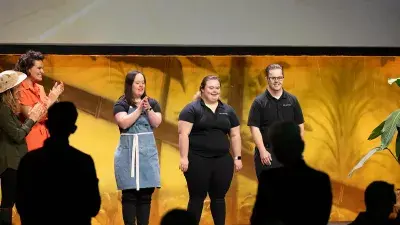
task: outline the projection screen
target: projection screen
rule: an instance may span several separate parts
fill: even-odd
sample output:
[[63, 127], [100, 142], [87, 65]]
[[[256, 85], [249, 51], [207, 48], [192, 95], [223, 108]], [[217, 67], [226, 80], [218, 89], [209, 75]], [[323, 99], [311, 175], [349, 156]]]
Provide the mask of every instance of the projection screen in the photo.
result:
[[229, 45], [252, 46], [335, 46], [370, 47], [400, 47], [400, 0], [394, 0], [278, 0], [67, 0], [37, 0], [33, 2], [26, 0], [1, 0], [0, 13], [0, 43], [43, 44], [84, 44], [129, 45], [205, 45], [212, 46]]

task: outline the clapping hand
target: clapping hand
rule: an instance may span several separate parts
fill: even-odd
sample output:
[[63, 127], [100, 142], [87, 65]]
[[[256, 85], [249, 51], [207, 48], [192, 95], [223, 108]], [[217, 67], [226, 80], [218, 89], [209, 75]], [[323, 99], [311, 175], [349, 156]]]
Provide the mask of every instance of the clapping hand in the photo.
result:
[[33, 107], [29, 112], [29, 118], [36, 122], [46, 113], [46, 107], [45, 105], [41, 103], [38, 103], [33, 106]]
[[57, 100], [61, 94], [62, 94], [64, 90], [64, 86], [63, 82], [57, 83], [59, 82], [56, 82], [50, 92], [48, 98], [49, 96], [49, 99], [53, 102], [57, 101]]
[[146, 111], [150, 109], [151, 109], [151, 107], [148, 100], [148, 97], [147, 96], [143, 98], [143, 107]]

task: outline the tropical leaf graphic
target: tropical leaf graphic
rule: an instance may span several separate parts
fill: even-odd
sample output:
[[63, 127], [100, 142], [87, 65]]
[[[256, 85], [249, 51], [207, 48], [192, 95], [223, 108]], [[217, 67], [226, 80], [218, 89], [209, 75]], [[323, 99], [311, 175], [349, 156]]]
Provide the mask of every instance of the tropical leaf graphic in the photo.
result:
[[[376, 147], [370, 150], [356, 165], [350, 172], [348, 175], [350, 178], [352, 175], [356, 170], [361, 168], [366, 162], [369, 158], [377, 152], [388, 149], [390, 151], [388, 147], [392, 140], [396, 131], [397, 131], [400, 126], [400, 109], [399, 109], [390, 114], [389, 117], [376, 128], [373, 130], [369, 138], [368, 139], [372, 138], [373, 139], [379, 136], [381, 136], [381, 143], [379, 147]], [[397, 148], [397, 143], [399, 138], [397, 136], [396, 145], [396, 156], [394, 156], [397, 161], [399, 157], [398, 151], [399, 153], [400, 148]]]
[[207, 57], [197, 56], [187, 56], [186, 59], [187, 59], [199, 68], [202, 68], [210, 71], [215, 74], [219, 74], [218, 73], [211, 62]]

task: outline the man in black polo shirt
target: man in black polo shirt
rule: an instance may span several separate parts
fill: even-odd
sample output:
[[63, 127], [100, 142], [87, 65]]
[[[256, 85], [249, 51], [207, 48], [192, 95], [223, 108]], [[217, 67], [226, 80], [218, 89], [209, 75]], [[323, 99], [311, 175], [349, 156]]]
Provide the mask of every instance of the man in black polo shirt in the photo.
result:
[[300, 126], [301, 134], [303, 137], [304, 129], [304, 119], [300, 105], [296, 97], [283, 89], [282, 86], [284, 78], [284, 71], [282, 66], [278, 64], [271, 64], [265, 69], [268, 86], [266, 91], [256, 97], [251, 107], [248, 119], [248, 125], [251, 131], [253, 139], [256, 145], [255, 156], [254, 156], [257, 178], [259, 178], [261, 172], [267, 169], [281, 167], [282, 165], [276, 158], [269, 145], [269, 141], [267, 137], [268, 128], [275, 122], [280, 121], [293, 121]]

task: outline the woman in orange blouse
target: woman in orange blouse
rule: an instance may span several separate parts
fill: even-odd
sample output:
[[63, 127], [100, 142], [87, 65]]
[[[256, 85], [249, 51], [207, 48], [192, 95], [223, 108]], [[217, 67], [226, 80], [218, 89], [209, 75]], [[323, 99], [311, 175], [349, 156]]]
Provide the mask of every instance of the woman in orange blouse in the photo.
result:
[[[30, 50], [20, 57], [15, 67], [15, 70], [22, 72], [28, 75], [27, 79], [24, 80], [19, 87], [19, 99], [21, 106], [21, 120], [23, 121], [28, 118], [31, 110], [34, 105], [39, 102], [45, 104], [48, 109], [58, 98], [65, 88], [62, 82], [58, 85], [57, 81], [47, 97], [43, 85], [37, 84], [43, 80], [44, 71], [43, 68], [43, 63], [44, 57], [42, 53]], [[49, 133], [43, 122], [47, 119], [47, 115], [44, 115], [33, 127], [29, 134], [26, 137], [27, 146], [29, 151], [42, 147], [45, 140], [49, 137]]]

